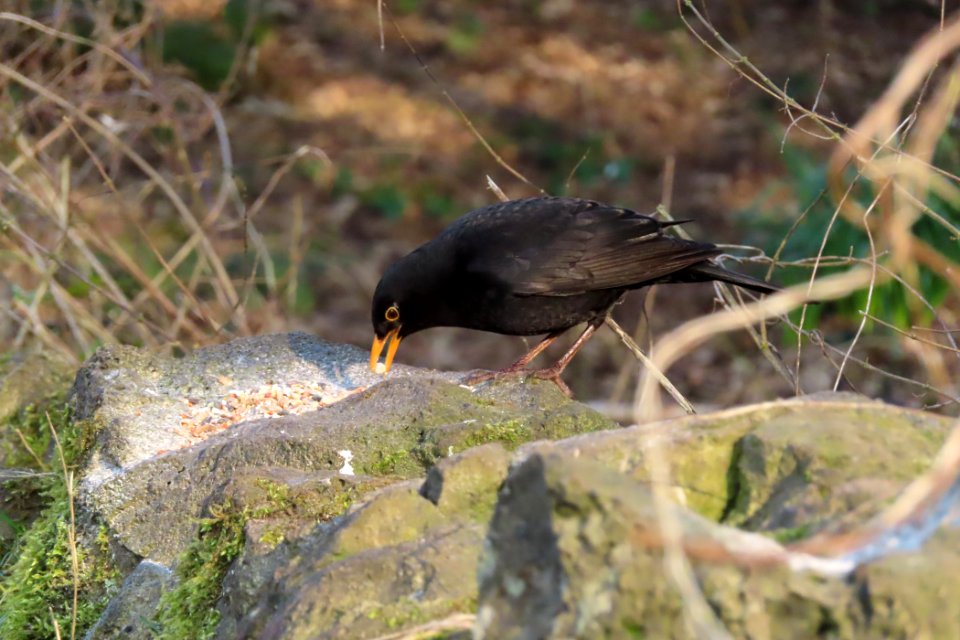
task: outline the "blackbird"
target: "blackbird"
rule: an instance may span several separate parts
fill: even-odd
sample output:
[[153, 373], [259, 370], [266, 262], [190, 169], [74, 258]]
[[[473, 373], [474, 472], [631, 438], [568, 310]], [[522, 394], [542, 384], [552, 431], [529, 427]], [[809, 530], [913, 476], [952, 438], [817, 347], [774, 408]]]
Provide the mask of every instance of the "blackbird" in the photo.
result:
[[563, 197], [536, 197], [493, 204], [465, 214], [433, 239], [391, 265], [380, 279], [372, 303], [372, 321], [375, 334], [370, 356], [370, 367], [374, 370], [386, 345], [385, 371], [389, 371], [402, 338], [430, 327], [460, 327], [520, 336], [547, 334], [543, 341], [508, 368], [474, 377], [469, 383], [504, 374], [524, 372], [527, 365], [563, 332], [585, 321], [587, 327], [567, 352], [551, 367], [526, 373], [554, 381], [568, 392], [559, 375], [627, 291], [654, 284], [720, 281], [762, 293], [771, 293], [779, 289], [763, 281], [727, 270], [711, 260], [722, 251], [713, 244], [691, 241], [665, 234], [665, 229], [689, 220], [663, 221], [626, 209], [587, 200]]

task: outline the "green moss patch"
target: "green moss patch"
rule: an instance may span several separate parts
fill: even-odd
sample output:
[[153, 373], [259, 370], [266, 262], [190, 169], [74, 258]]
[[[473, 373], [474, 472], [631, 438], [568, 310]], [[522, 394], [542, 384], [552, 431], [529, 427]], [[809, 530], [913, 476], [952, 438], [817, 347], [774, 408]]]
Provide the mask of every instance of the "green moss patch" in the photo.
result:
[[247, 516], [244, 512], [237, 510], [228, 502], [211, 510], [211, 516], [201, 522], [199, 536], [183, 555], [177, 569], [179, 581], [176, 587], [162, 596], [156, 620], [160, 640], [179, 640], [187, 637], [201, 640], [212, 638], [221, 615], [215, 605], [220, 596], [222, 581], [231, 563], [242, 552], [244, 541], [243, 531]]
[[3, 466], [41, 472], [46, 474], [4, 481], [2, 513], [19, 536], [2, 540], [3, 559], [0, 563], [0, 637], [12, 640], [55, 637], [54, 620], [64, 636], [69, 636], [72, 623], [74, 581], [78, 590], [76, 621], [78, 635], [94, 623], [119, 585], [120, 577], [109, 552], [106, 531], [102, 529], [79, 540], [77, 546], [79, 573], [74, 577], [70, 546], [70, 504], [58, 451], [54, 445], [51, 428], [56, 429], [67, 469], [72, 471], [93, 440], [89, 424], [72, 421], [63, 393], [57, 393], [42, 401], [22, 408], [9, 417], [0, 428]]
[[531, 430], [522, 419], [509, 419], [501, 422], [486, 424], [475, 430], [465, 440], [466, 447], [473, 447], [493, 442], [499, 442], [512, 449], [531, 439]]
[[[3, 581], [0, 587], [0, 636], [6, 640], [48, 639], [55, 637], [54, 618], [63, 635], [69, 636], [73, 611], [74, 578], [69, 543], [69, 505], [66, 487], [62, 483], [51, 486], [46, 494], [50, 501], [46, 509], [32, 524], [21, 539], [21, 543], [8, 557], [17, 557], [11, 566], [5, 567]], [[78, 545], [79, 573], [76, 577], [78, 585], [77, 629], [79, 635], [94, 623], [119, 586], [120, 576], [111, 560], [105, 531], [101, 530], [93, 544], [88, 546]]]

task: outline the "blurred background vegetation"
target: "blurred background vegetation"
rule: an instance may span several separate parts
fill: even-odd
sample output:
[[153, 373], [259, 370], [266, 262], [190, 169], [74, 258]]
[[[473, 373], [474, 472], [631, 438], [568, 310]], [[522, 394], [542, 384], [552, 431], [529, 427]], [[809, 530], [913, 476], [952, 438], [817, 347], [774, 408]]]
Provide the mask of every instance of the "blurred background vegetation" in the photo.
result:
[[[696, 39], [710, 29], [684, 24], [673, 0], [580, 2], [568, 0], [476, 1], [398, 0], [384, 4], [383, 47], [376, 3], [345, 0], [214, 0], [7, 2], [0, 23], [0, 348], [10, 353], [40, 344], [78, 362], [109, 341], [181, 351], [254, 333], [306, 330], [333, 341], [370, 344], [369, 301], [382, 269], [466, 211], [496, 200], [485, 179], [488, 175], [512, 198], [544, 191], [603, 200], [650, 212], [663, 203], [678, 217], [693, 218], [692, 235], [721, 244], [752, 245], [763, 250], [730, 249], [748, 260], [737, 267], [763, 276], [777, 252], [781, 261], [807, 261], [818, 255], [870, 259], [870, 238], [863, 227], [836, 215], [837, 202], [827, 194], [827, 158], [838, 142], [794, 123], [781, 102], [760, 92]], [[698, 2], [710, 25], [797, 101], [852, 126], [884, 90], [911, 46], [942, 20], [938, 2], [765, 2]], [[957, 355], [940, 346], [937, 362], [908, 335], [934, 328], [924, 339], [946, 345], [942, 326], [957, 327], [960, 298], [943, 274], [920, 265], [906, 285], [883, 282], [870, 294], [870, 319], [854, 349], [839, 386], [912, 406], [942, 406], [956, 390]], [[794, 394], [796, 387], [777, 375], [748, 336], [741, 333], [712, 340], [670, 372], [678, 387], [703, 408]], [[797, 334], [783, 322], [769, 333], [806, 393], [834, 388], [838, 363], [858, 331], [867, 302], [867, 292], [808, 309], [805, 320], [813, 345], [796, 356]], [[503, 367], [524, 350], [521, 339], [444, 328], [410, 337], [399, 354], [403, 362], [446, 369]], [[682, 321], [708, 312], [717, 306], [711, 286], [692, 285], [633, 295], [615, 311], [618, 320], [646, 346]], [[628, 399], [638, 367], [614, 334], [604, 330], [572, 364], [567, 378], [580, 399], [622, 403]], [[959, 264], [957, 200], [932, 194], [925, 202], [945, 224], [923, 215], [909, 230]], [[933, 163], [955, 183], [960, 159], [955, 116], [941, 133]], [[446, 90], [503, 160], [529, 178], [521, 183], [491, 156], [443, 94]], [[779, 264], [770, 277], [783, 285], [807, 280], [811, 268]], [[878, 193], [868, 183], [851, 195], [867, 208]], [[397, 33], [401, 31], [430, 68], [428, 74]], [[929, 79], [932, 87], [950, 68], [943, 64]]]

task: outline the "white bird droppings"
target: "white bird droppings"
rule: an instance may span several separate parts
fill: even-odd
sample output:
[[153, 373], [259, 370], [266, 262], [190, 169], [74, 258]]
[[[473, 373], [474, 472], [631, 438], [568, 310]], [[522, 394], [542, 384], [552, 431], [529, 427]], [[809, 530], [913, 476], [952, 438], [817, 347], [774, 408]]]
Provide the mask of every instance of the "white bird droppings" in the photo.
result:
[[341, 450], [337, 452], [344, 460], [343, 464], [338, 471], [341, 475], [354, 476], [354, 470], [351, 464], [353, 457], [353, 453], [349, 450]]

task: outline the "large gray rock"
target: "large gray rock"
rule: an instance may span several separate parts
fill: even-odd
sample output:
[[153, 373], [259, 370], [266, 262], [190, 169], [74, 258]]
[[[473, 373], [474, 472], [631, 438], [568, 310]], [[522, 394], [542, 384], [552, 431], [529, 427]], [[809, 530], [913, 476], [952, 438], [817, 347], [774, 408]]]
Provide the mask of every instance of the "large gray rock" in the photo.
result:
[[[765, 638], [837, 637], [960, 637], [960, 586], [955, 572], [960, 563], [960, 530], [944, 531], [917, 551], [919, 522], [910, 522], [870, 555], [872, 562], [856, 567], [864, 554], [849, 551], [818, 561], [743, 529], [768, 531], [787, 541], [827, 530], [850, 530], [870, 520], [911, 479], [929, 465], [949, 430], [950, 420], [842, 396], [816, 401], [792, 401], [525, 446], [500, 492], [481, 563], [477, 636], [481, 638], [595, 638], [686, 637], [683, 601], [664, 568], [663, 513], [656, 510], [644, 461], [651, 438], [675, 471], [676, 488], [713, 521], [674, 504], [666, 509], [679, 532], [678, 541], [692, 564], [696, 582], [714, 613], [734, 637]], [[807, 566], [829, 569], [827, 576], [791, 569], [799, 558]], [[939, 523], [944, 511], [933, 504], [927, 517]]]
[[[249, 338], [205, 349], [183, 359], [156, 356], [130, 348], [103, 349], [79, 372], [73, 394], [78, 419], [94, 422], [99, 433], [81, 484], [83, 503], [92, 514], [109, 525], [116, 541], [134, 554], [170, 565], [196, 535], [199, 517], [231, 479], [277, 468], [310, 473], [327, 483], [338, 473], [349, 478], [342, 487], [366, 487], [370, 476], [414, 477], [422, 474], [438, 460], [484, 442], [501, 441], [511, 446], [535, 439], [557, 437], [616, 426], [592, 410], [567, 399], [551, 383], [486, 385], [474, 390], [455, 383], [453, 376], [401, 367], [387, 379], [368, 371], [368, 353], [355, 347], [329, 344], [303, 334]], [[184, 415], [221, 404], [228, 398], [254, 392], [267, 382], [279, 389], [306, 382], [336, 400], [367, 385], [373, 385], [315, 412], [247, 421], [199, 439], [183, 429]]]
[[[683, 604], [664, 565], [660, 522], [665, 508], [679, 528], [698, 586], [721, 622], [736, 637], [954, 637], [960, 633], [956, 572], [960, 569], [955, 530], [929, 537], [939, 520], [916, 523], [863, 553], [791, 564], [783, 559], [816, 534], [854, 530], [871, 521], [909, 481], [929, 466], [951, 425], [946, 419], [841, 395], [785, 401], [622, 429], [579, 403], [568, 400], [551, 383], [511, 381], [466, 388], [457, 376], [402, 367], [385, 379], [368, 372], [366, 351], [294, 334], [240, 340], [177, 359], [128, 348], [103, 349], [79, 372], [72, 396], [80, 434], [96, 434], [82, 467], [77, 509], [81, 547], [129, 578], [89, 637], [374, 638], [432, 624], [432, 633], [463, 632], [463, 614], [477, 613], [476, 635], [486, 638], [685, 637]], [[662, 457], [671, 470], [673, 505], [655, 505], [649, 492], [651, 451]], [[825, 576], [796, 570], [801, 566], [828, 572]], [[931, 510], [942, 518], [948, 503]], [[297, 402], [278, 402], [287, 393]]]
[[[262, 582], [239, 587], [231, 575], [227, 577], [219, 636], [296, 639], [377, 637], [388, 630], [406, 627], [460, 612], [473, 612], [477, 596], [476, 567], [497, 489], [507, 472], [509, 454], [498, 444], [490, 444], [443, 461], [428, 484], [413, 480], [393, 485], [370, 497], [333, 526], [318, 529], [314, 534], [274, 552], [294, 561], [273, 562], [274, 570]], [[243, 555], [246, 562], [256, 553], [248, 544]]]
[[686, 506], [708, 518], [749, 529], [807, 536], [828, 524], [841, 525], [848, 518], [859, 523], [872, 514], [909, 481], [928, 468], [953, 423], [949, 418], [868, 400], [852, 394], [825, 394], [797, 399], [772, 402], [571, 438], [556, 442], [537, 442], [520, 447], [522, 455], [555, 451], [596, 461], [636, 480], [650, 480], [645, 458], [651, 442], [656, 440], [661, 455], [667, 455], [677, 495]]

